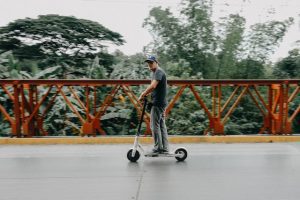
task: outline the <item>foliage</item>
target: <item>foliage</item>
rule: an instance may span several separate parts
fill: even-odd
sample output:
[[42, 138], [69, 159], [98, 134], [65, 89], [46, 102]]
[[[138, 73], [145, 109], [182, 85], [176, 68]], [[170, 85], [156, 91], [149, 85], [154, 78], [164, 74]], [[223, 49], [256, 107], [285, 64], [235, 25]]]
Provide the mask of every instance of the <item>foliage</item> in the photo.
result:
[[[231, 14], [215, 22], [212, 18], [213, 0], [183, 0], [180, 6], [180, 16], [173, 14], [169, 8], [154, 7], [150, 12], [143, 25], [148, 29], [153, 36], [153, 42], [144, 48], [144, 52], [129, 56], [118, 50], [110, 54], [106, 49], [107, 43], [113, 43], [119, 46], [125, 42], [120, 34], [109, 30], [98, 23], [87, 20], [55, 15], [44, 15], [34, 19], [29, 18], [17, 20], [0, 29], [0, 79], [133, 79], [137, 80], [150, 79], [151, 73], [144, 62], [145, 54], [154, 54], [158, 56], [159, 64], [166, 72], [169, 79], [202, 79], [206, 78], [223, 79], [243, 79], [280, 78], [300, 78], [300, 56], [299, 49], [292, 50], [287, 57], [276, 63], [274, 67], [268, 62], [268, 58], [279, 44], [289, 27], [293, 22], [292, 18], [282, 21], [270, 21], [254, 24], [248, 30], [245, 18], [237, 14]], [[169, 114], [166, 123], [170, 134], [174, 135], [178, 134], [201, 135], [210, 124], [207, 115], [196, 100], [190, 90], [186, 89]], [[129, 98], [120, 91], [113, 100], [113, 104], [107, 110], [101, 120], [101, 124], [107, 135], [122, 134], [135, 134], [138, 122], [138, 115]], [[62, 96], [58, 95], [53, 105], [45, 117], [44, 128], [52, 135], [79, 135], [81, 127], [78, 117], [68, 106]], [[262, 124], [262, 116], [249, 96], [244, 96], [225, 126], [225, 134], [250, 134], [257, 133]], [[98, 106], [100, 105], [112, 88], [108, 87], [91, 88], [91, 93], [89, 97], [92, 103], [94, 97], [93, 93], [95, 89]], [[211, 88], [203, 86], [195, 88], [210, 110], [212, 106], [211, 95]], [[68, 89], [64, 86], [63, 91], [81, 115], [85, 117], [85, 111]], [[4, 92], [0, 89], [0, 104], [8, 110], [9, 114], [13, 116], [12, 103]], [[0, 134], [6, 136], [10, 132], [8, 120], [1, 114], [0, 119]], [[81, 101], [85, 101], [85, 90], [82, 86], [74, 88]], [[180, 88], [173, 86], [169, 88], [168, 97], [169, 102]], [[290, 104], [290, 112], [296, 111], [300, 103], [298, 97]], [[232, 88], [223, 88], [222, 93], [224, 105], [226, 99], [232, 92]], [[138, 96], [146, 87], [131, 86], [132, 92]], [[294, 130], [299, 132], [299, 114], [294, 122]], [[40, 86], [39, 100], [48, 88]], [[56, 95], [53, 90], [49, 96]], [[51, 98], [47, 98], [45, 102], [49, 102]], [[43, 104], [41, 110], [46, 109]]]
[[230, 78], [237, 79], [261, 79], [265, 77], [265, 68], [263, 64], [260, 62], [249, 58], [244, 60], [243, 60], [236, 63], [236, 70], [232, 72]]
[[273, 52], [274, 54], [275, 47], [277, 47], [284, 36], [288, 29], [293, 23], [294, 19], [290, 17], [286, 20], [282, 21], [271, 21], [260, 23], [255, 24], [250, 27], [251, 31], [247, 34], [247, 39], [245, 42], [243, 51], [241, 51], [242, 57], [246, 58], [250, 58], [264, 63]]
[[234, 69], [234, 71], [239, 69], [239, 68], [236, 63], [237, 61], [237, 54], [240, 49], [239, 49], [243, 39], [243, 35], [245, 27], [245, 19], [237, 14], [235, 15], [229, 15], [229, 17], [224, 19], [224, 22], [219, 25], [220, 29], [220, 34], [219, 39], [221, 44], [219, 48], [220, 48], [220, 51], [217, 56], [218, 58], [218, 68], [216, 74], [216, 79], [223, 78], [229, 78], [227, 77], [233, 78], [232, 75], [232, 69]]
[[148, 28], [154, 36], [155, 43], [153, 51], [160, 56], [164, 55], [169, 60], [178, 61], [181, 59], [187, 60], [192, 68], [194, 74], [201, 72], [206, 78], [210, 72], [206, 67], [209, 64], [214, 63], [214, 59], [210, 56], [212, 47], [215, 49], [216, 43], [213, 32], [213, 24], [210, 19], [211, 13], [211, 5], [201, 5], [195, 1], [182, 1], [187, 5], [181, 10], [181, 14], [185, 17], [182, 19], [174, 17], [169, 9], [164, 10], [160, 7], [156, 7], [151, 10], [148, 18], [145, 19], [144, 26]]
[[190, 92], [188, 96], [188, 94], [184, 93], [183, 94], [180, 98], [180, 103], [178, 102], [174, 107], [168, 117], [166, 121], [167, 128], [168, 127], [173, 127], [168, 129], [169, 134], [176, 135], [180, 134], [195, 135], [203, 134], [204, 131], [207, 127], [208, 123], [208, 119], [203, 109], [202, 108], [201, 110], [199, 105], [195, 100], [195, 99]]
[[149, 70], [144, 62], [145, 58], [146, 57], [142, 54], [138, 54], [131, 56], [126, 56], [123, 54], [119, 52], [115, 52], [116, 56], [117, 58], [118, 56], [118, 63], [117, 63], [111, 67], [113, 69], [111, 75], [110, 73], [110, 78], [113, 79], [149, 79]]
[[253, 101], [248, 97], [250, 96], [244, 96], [239, 105], [234, 111], [231, 116], [229, 120], [225, 126], [225, 133], [228, 134], [235, 135], [235, 134], [239, 135], [244, 134], [253, 134], [258, 133], [263, 124], [262, 125], [263, 119], [263, 117], [259, 110], [255, 105]]
[[[189, 62], [193, 74], [202, 73], [204, 78], [239, 78], [248, 77], [247, 75], [242, 77], [237, 77], [237, 73], [233, 74], [238, 67], [238, 63], [248, 62], [249, 60], [259, 62], [259, 66], [265, 63], [269, 56], [278, 45], [290, 26], [293, 22], [293, 17], [283, 21], [271, 21], [263, 23], [258, 23], [251, 26], [249, 31], [245, 34], [245, 19], [238, 14], [232, 14], [222, 19], [218, 23], [212, 22], [212, 12], [213, 0], [203, 0], [199, 1], [191, 0], [183, 0], [180, 9], [180, 16], [176, 18], [169, 8], [154, 7], [150, 12], [148, 17], [146, 18], [143, 26], [149, 29], [153, 36], [154, 42], [152, 51], [168, 60], [172, 60], [176, 62], [183, 59]], [[248, 65], [242, 64], [247, 68], [252, 67]]]
[[278, 78], [300, 78], [300, 49], [296, 49], [289, 51], [289, 55], [285, 58], [284, 58], [280, 61], [276, 63], [274, 71], [274, 75]]
[[108, 29], [96, 22], [83, 19], [78, 19], [73, 17], [54, 15], [41, 15], [36, 19], [27, 18], [25, 19], [20, 19], [10, 23], [6, 26], [0, 28], [0, 49], [13, 51], [13, 53], [23, 58], [30, 58], [38, 56], [84, 57], [88, 54], [94, 53], [98, 53], [101, 49], [105, 47], [104, 43], [109, 41], [119, 45], [124, 42], [121, 35]]
[[[113, 56], [106, 52], [106, 47], [109, 42], [116, 45], [121, 45], [125, 42], [121, 35], [106, 28], [99, 23], [83, 19], [78, 19], [74, 17], [54, 15], [42, 15], [35, 19], [28, 18], [24, 19], [20, 19], [10, 23], [6, 26], [0, 28], [0, 52], [4, 52], [9, 51], [17, 61], [14, 65], [22, 66], [23, 71], [35, 73], [39, 70], [44, 70], [47, 68], [60, 65], [61, 67], [55, 78], [75, 78], [79, 76], [85, 76], [86, 68], [92, 64], [98, 56], [97, 64], [106, 67], [108, 72], [111, 72], [110, 66], [114, 63]], [[96, 72], [100, 69], [96, 69]]]

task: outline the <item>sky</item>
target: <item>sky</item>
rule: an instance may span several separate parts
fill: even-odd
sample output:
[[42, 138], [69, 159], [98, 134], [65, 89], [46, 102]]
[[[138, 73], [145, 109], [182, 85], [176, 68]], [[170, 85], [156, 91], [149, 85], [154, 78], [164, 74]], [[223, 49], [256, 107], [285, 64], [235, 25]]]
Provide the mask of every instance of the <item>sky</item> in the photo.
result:
[[[138, 52], [142, 52], [144, 46], [151, 42], [152, 38], [148, 30], [142, 27], [145, 18], [148, 16], [150, 9], [156, 6], [168, 7], [176, 13], [179, 9], [179, 4], [182, 0], [0, 0], [0, 26], [4, 26], [15, 20], [28, 17], [35, 18], [39, 15], [56, 14], [86, 19], [96, 21], [113, 31], [120, 33], [126, 41], [125, 45], [117, 47], [113, 46], [108, 49], [111, 51], [119, 49], [129, 56]], [[245, 17], [247, 22], [247, 26], [259, 22], [263, 22], [267, 20], [282, 20], [291, 17], [295, 17], [295, 23], [286, 35], [280, 46], [271, 57], [272, 62], [288, 55], [288, 51], [296, 47], [294, 42], [300, 39], [300, 0], [214, 0], [213, 20], [217, 20], [221, 17], [231, 14], [238, 13]]]

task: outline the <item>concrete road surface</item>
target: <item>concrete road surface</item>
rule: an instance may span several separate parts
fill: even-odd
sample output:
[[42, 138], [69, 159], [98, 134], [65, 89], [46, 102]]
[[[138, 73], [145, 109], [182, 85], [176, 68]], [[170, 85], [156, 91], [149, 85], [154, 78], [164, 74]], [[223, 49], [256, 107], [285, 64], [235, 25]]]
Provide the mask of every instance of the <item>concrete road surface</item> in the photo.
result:
[[[17, 146], [0, 145], [0, 200], [130, 200], [134, 199], [145, 200], [236, 200], [300, 200], [300, 143], [270, 143], [248, 144], [205, 144], [192, 144], [172, 145], [173, 149], [180, 146], [185, 146], [190, 154], [185, 162], [178, 162], [173, 158], [142, 158], [136, 163], [131, 163], [126, 159], [126, 154], [131, 145], [47, 145]], [[145, 148], [151, 149], [151, 145]]]

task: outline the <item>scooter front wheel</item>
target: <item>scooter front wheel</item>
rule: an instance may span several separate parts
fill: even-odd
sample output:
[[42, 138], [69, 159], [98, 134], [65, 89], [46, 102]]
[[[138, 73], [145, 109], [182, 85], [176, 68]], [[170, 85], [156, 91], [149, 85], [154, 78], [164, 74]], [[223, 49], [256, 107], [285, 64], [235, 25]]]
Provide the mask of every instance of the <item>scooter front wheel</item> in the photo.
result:
[[176, 155], [175, 158], [178, 159], [176, 160], [180, 162], [185, 160], [186, 159], [188, 154], [186, 149], [184, 148], [178, 148], [177, 150], [176, 148], [175, 155]]
[[127, 157], [129, 161], [134, 162], [135, 162], [140, 158], [140, 154], [138, 150], [137, 149], [134, 156], [132, 155], [133, 149], [130, 149], [127, 153]]

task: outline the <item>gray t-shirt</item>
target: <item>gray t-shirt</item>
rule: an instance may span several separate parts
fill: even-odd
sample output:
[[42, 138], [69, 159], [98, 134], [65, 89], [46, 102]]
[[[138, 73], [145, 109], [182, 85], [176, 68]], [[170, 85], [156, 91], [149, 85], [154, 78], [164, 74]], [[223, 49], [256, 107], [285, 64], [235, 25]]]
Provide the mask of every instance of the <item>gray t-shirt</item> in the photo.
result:
[[152, 92], [151, 96], [152, 100], [154, 106], [162, 107], [166, 107], [167, 105], [167, 98], [166, 100], [167, 92], [167, 81], [165, 72], [159, 67], [158, 66], [156, 70], [152, 75], [152, 80], [156, 80], [160, 82], [158, 84], [157, 86]]

